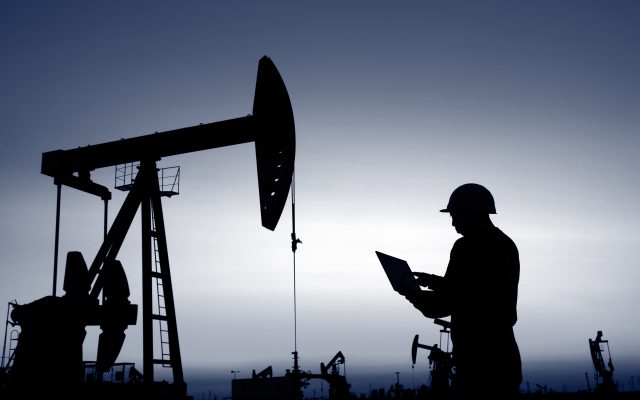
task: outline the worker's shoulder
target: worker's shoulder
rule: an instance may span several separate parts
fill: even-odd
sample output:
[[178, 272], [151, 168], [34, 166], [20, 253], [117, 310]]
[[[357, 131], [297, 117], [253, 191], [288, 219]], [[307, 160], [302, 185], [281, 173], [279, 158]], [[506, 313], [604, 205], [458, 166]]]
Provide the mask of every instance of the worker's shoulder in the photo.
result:
[[495, 231], [495, 237], [497, 242], [502, 246], [514, 249], [516, 251], [517, 251], [517, 247], [514, 241], [506, 234], [503, 231], [496, 227], [494, 233]]
[[456, 249], [460, 249], [465, 246], [465, 245], [467, 241], [464, 236], [459, 238], [454, 242], [454, 243], [452, 247], [452, 251], [455, 251]]

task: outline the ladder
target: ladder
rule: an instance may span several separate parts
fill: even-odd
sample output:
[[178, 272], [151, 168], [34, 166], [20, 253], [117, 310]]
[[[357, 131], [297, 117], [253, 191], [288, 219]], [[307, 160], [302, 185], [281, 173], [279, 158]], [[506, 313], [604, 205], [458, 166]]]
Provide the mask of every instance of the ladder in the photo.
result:
[[15, 358], [15, 350], [16, 350], [19, 339], [20, 333], [17, 329], [13, 329], [10, 334], [9, 345], [9, 353], [8, 360], [5, 366], [5, 368], [9, 369], [13, 366], [13, 362]]
[[4, 337], [2, 354], [2, 358], [0, 364], [0, 368], [3, 368], [5, 371], [10, 369], [13, 365], [13, 362], [17, 345], [19, 339], [20, 331], [17, 329], [12, 329], [9, 335], [9, 351], [7, 356], [6, 350], [7, 340], [7, 334], [9, 331], [9, 326], [15, 327], [15, 324], [11, 322], [10, 317], [11, 310], [17, 305], [17, 301], [13, 300], [8, 303]]
[[161, 358], [157, 361], [163, 367], [167, 368], [171, 367], [170, 347], [169, 336], [169, 331], [167, 323], [167, 311], [165, 301], [163, 276], [161, 272], [161, 265], [160, 256], [158, 248], [158, 240], [157, 236], [155, 215], [152, 211], [152, 229], [151, 234], [153, 246], [154, 264], [154, 268], [151, 275], [155, 283], [155, 288], [157, 300], [157, 312], [151, 315], [153, 319], [158, 321], [159, 335], [159, 339]]
[[184, 381], [178, 336], [175, 306], [171, 279], [163, 212], [161, 198], [179, 194], [179, 167], [157, 169], [155, 162], [146, 160], [134, 165], [116, 166], [116, 189], [132, 192], [140, 201], [142, 222], [142, 280], [143, 284], [142, 299], [143, 361], [143, 380], [147, 382], [155, 382], [154, 366], [171, 368], [175, 385], [186, 390]]

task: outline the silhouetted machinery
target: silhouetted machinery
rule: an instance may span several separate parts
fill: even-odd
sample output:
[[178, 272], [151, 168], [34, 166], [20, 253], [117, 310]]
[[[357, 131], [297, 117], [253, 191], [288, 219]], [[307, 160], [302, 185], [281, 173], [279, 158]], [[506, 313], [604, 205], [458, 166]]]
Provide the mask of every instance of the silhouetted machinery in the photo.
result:
[[345, 357], [340, 350], [327, 364], [320, 363], [320, 374], [302, 371], [298, 368], [287, 370], [285, 375], [281, 377], [273, 377], [271, 365], [258, 374], [253, 370], [251, 379], [233, 379], [232, 384], [232, 400], [299, 400], [303, 398], [302, 388], [307, 386], [309, 379], [322, 379], [329, 384], [328, 399], [333, 400], [345, 400], [349, 398], [349, 387], [345, 375], [340, 375], [339, 365], [345, 365]]
[[[452, 355], [448, 350], [448, 343], [446, 351], [442, 349], [442, 343], [431, 346], [419, 343], [419, 335], [416, 334], [413, 340], [411, 350], [412, 364], [416, 364], [418, 347], [430, 351], [428, 357], [431, 376], [431, 389], [434, 394], [443, 394], [448, 392], [451, 386], [451, 380], [454, 379], [454, 369]], [[442, 342], [442, 334], [447, 335], [447, 344], [450, 331], [450, 322], [436, 318], [433, 323], [442, 326], [440, 342]]]
[[[105, 373], [111, 369], [123, 346], [126, 328], [137, 323], [137, 307], [128, 300], [130, 294], [126, 275], [117, 255], [137, 212], [141, 207], [142, 243], [142, 305], [143, 361], [142, 373], [129, 371], [141, 384], [134, 398], [143, 393], [145, 398], [162, 395], [177, 399], [186, 396], [177, 327], [161, 198], [177, 193], [164, 190], [160, 184], [156, 162], [165, 157], [255, 141], [261, 217], [264, 228], [275, 230], [287, 199], [294, 169], [295, 151], [295, 127], [290, 99], [283, 81], [273, 62], [265, 56], [259, 62], [252, 114], [244, 117], [67, 150], [59, 150], [43, 153], [41, 172], [53, 178], [58, 190], [53, 294], [28, 304], [16, 305], [11, 314], [14, 324], [20, 325], [21, 333], [13, 356], [9, 383], [10, 395], [31, 397], [39, 391], [49, 394], [88, 390], [82, 347], [87, 325], [101, 327], [93, 376], [99, 383]], [[60, 192], [62, 184], [97, 196], [105, 201], [105, 239], [88, 268], [82, 253], [71, 251], [67, 255], [62, 297], [56, 296], [57, 252], [59, 229]], [[106, 203], [111, 197], [109, 189], [91, 180], [91, 171], [105, 167], [131, 164], [138, 163], [137, 173], [123, 189], [129, 191], [110, 229], [106, 232]], [[154, 382], [154, 364], [171, 368], [173, 383]], [[163, 327], [158, 344], [154, 347], [152, 321], [159, 321]], [[114, 395], [103, 387], [99, 391], [91, 392], [92, 397]], [[162, 357], [154, 356], [158, 347], [162, 347]], [[154, 289], [159, 303], [153, 307]]]
[[[617, 391], [617, 384], [614, 383], [613, 374], [614, 369], [609, 348], [608, 341], [602, 339], [603, 331], [598, 331], [595, 339], [588, 338], [591, 356], [595, 370], [596, 386], [595, 391], [608, 392]], [[609, 360], [606, 365], [602, 353], [603, 351], [602, 346], [607, 345], [607, 351]]]

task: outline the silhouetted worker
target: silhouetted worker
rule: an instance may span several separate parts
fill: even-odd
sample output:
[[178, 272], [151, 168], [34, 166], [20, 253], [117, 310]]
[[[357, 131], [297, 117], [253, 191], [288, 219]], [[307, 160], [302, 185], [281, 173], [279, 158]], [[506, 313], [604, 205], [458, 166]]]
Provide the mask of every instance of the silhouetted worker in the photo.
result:
[[453, 227], [463, 236], [456, 241], [451, 251], [449, 263], [444, 277], [422, 273], [414, 273], [419, 284], [430, 289], [411, 293], [403, 293], [410, 302], [428, 318], [439, 318], [451, 316], [451, 332], [453, 360], [456, 370], [453, 388], [460, 398], [470, 398], [482, 393], [499, 396], [500, 399], [517, 397], [522, 379], [520, 353], [514, 336], [513, 327], [517, 319], [516, 309], [519, 277], [519, 253], [513, 241], [492, 223], [489, 215], [496, 213], [493, 196], [485, 187], [470, 182], [459, 187], [452, 193], [448, 205], [441, 212], [451, 213]]

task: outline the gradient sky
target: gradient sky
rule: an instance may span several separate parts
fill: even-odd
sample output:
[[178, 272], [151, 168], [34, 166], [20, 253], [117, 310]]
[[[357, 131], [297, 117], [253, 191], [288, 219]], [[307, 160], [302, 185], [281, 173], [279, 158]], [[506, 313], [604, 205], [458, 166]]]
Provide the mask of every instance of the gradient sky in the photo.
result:
[[[439, 342], [439, 329], [391, 289], [373, 251], [378, 250], [406, 259], [415, 270], [443, 274], [456, 234], [447, 215], [439, 213], [454, 188], [466, 182], [482, 183], [493, 192], [499, 213], [492, 220], [515, 241], [520, 250], [521, 275], [516, 336], [522, 353], [525, 381], [575, 389], [586, 387], [584, 372], [593, 375], [587, 340], [603, 329], [622, 385], [640, 373], [639, 260], [640, 82], [640, 3], [633, 1], [495, 1], [328, 2], [116, 1], [105, 2], [27, 1], [0, 4], [0, 199], [0, 301], [30, 302], [51, 293], [55, 218], [55, 185], [40, 172], [41, 153], [244, 116], [251, 112], [258, 59], [267, 54], [279, 68], [291, 97], [297, 129], [296, 187], [297, 232], [303, 243], [297, 252], [298, 342], [302, 369], [316, 371], [339, 350], [346, 355], [348, 376], [378, 374], [373, 384], [388, 387], [401, 370], [401, 382], [411, 385], [410, 345], [416, 333], [426, 345]], [[291, 215], [289, 202], [275, 232], [261, 228], [253, 144], [247, 144], [162, 159], [160, 167], [182, 166], [181, 194], [163, 202], [186, 382], [206, 377], [200, 387], [229, 392], [230, 369], [241, 370], [239, 378], [273, 364], [276, 376], [290, 366], [293, 347], [293, 268], [290, 247]], [[61, 266], [67, 251], [80, 250], [90, 263], [102, 241], [102, 201], [87, 194], [63, 188], [60, 246]], [[141, 305], [139, 220], [135, 221], [119, 256], [127, 272], [134, 302]], [[141, 363], [141, 327], [131, 327], [120, 360]], [[98, 329], [89, 329], [84, 358], [94, 359]], [[94, 171], [94, 181], [113, 187], [113, 168]], [[415, 369], [415, 382], [426, 381], [427, 364], [424, 352]], [[114, 190], [110, 221], [126, 195]], [[482, 329], [491, 329], [491, 315]]]

